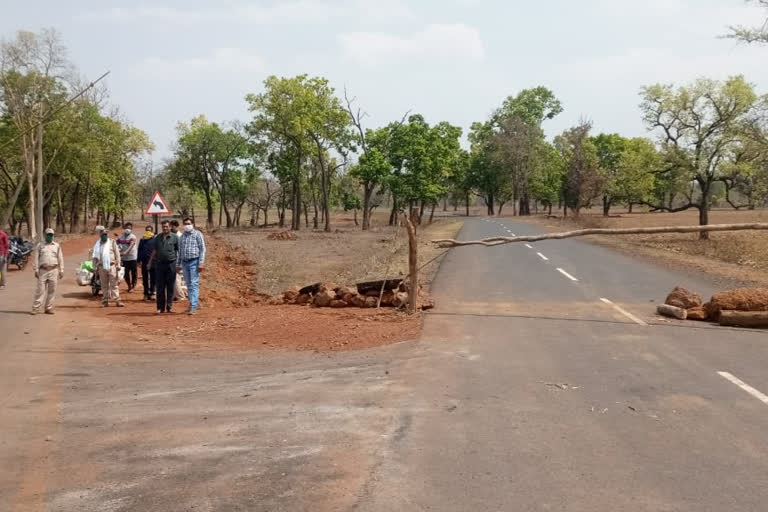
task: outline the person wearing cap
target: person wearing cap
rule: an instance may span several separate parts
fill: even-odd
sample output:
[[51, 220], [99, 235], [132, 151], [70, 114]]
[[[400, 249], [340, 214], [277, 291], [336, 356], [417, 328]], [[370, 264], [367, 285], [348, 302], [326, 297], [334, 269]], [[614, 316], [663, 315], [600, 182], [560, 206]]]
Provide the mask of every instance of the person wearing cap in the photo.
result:
[[40, 242], [36, 248], [33, 259], [33, 268], [35, 277], [38, 281], [32, 309], [32, 315], [38, 314], [43, 306], [45, 314], [54, 314], [54, 304], [57, 282], [64, 274], [64, 266], [62, 250], [59, 244], [54, 241], [54, 230], [48, 227], [45, 231], [44, 242]]
[[115, 239], [110, 239], [109, 234], [109, 230], [102, 228], [100, 232], [100, 239], [94, 247], [92, 256], [95, 270], [99, 273], [99, 277], [102, 291], [102, 307], [108, 307], [110, 299], [114, 300], [117, 307], [123, 307], [124, 305], [119, 296], [119, 272], [121, 265], [120, 253]]

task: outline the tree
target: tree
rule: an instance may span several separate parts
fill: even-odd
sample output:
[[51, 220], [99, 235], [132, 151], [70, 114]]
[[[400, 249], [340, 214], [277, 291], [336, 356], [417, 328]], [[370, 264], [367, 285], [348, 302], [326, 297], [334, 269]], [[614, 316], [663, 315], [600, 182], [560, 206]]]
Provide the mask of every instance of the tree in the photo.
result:
[[617, 134], [599, 134], [590, 140], [595, 147], [599, 162], [599, 167], [605, 183], [603, 195], [603, 215], [608, 216], [612, 205], [617, 199], [620, 192], [621, 180], [619, 176], [619, 164], [626, 147], [627, 141], [625, 138]]
[[563, 155], [559, 152], [555, 146], [543, 140], [538, 147], [539, 155], [536, 160], [539, 163], [531, 181], [531, 193], [534, 198], [548, 208], [548, 212], [551, 216], [553, 204], [561, 200], [563, 196], [564, 181], [565, 173], [565, 164], [563, 160]]
[[495, 215], [496, 200], [501, 191], [510, 187], [511, 176], [505, 170], [503, 166], [497, 159], [492, 157], [495, 150], [493, 124], [489, 121], [483, 123], [477, 122], [473, 123], [468, 137], [470, 142], [469, 181], [486, 204], [488, 215]]
[[653, 143], [645, 138], [633, 138], [625, 141], [623, 150], [618, 161], [616, 176], [611, 180], [606, 188], [611, 195], [626, 203], [631, 211], [632, 205], [646, 203], [650, 200], [655, 183], [655, 173], [660, 167], [660, 157]]
[[43, 156], [44, 121], [58, 105], [65, 100], [67, 91], [59, 79], [67, 75], [71, 67], [66, 58], [66, 50], [61, 43], [58, 33], [52, 29], [45, 29], [38, 34], [19, 30], [14, 41], [0, 41], [0, 99], [18, 131], [24, 162], [28, 195], [28, 224], [31, 237], [35, 238], [42, 232], [44, 167]]
[[[689, 199], [687, 204], [674, 208], [656, 204], [651, 206], [668, 211], [680, 211], [690, 208], [698, 208], [700, 225], [707, 225], [714, 184], [724, 179], [724, 167], [738, 142], [739, 136], [749, 129], [757, 104], [758, 98], [752, 86], [741, 76], [734, 76], [723, 82], [701, 78], [691, 85], [675, 89], [670, 85], [652, 85], [642, 89], [643, 100], [641, 106], [644, 120], [649, 129], [657, 132], [667, 154], [673, 156], [672, 165], [667, 167], [666, 172], [678, 174], [683, 178], [696, 183], [699, 197]], [[704, 239], [708, 238], [708, 232], [701, 232], [700, 237]]]
[[583, 120], [579, 125], [568, 130], [556, 138], [555, 143], [562, 155], [565, 170], [564, 201], [566, 208], [569, 208], [578, 216], [582, 208], [589, 206], [600, 193], [602, 186], [602, 178], [598, 171], [599, 161], [596, 149], [589, 136], [592, 124]]
[[[729, 27], [730, 31], [731, 32], [724, 37], [744, 42], [749, 44], [756, 43], [768, 44], [768, 19], [766, 19], [762, 25], [754, 27], [736, 26]], [[746, 0], [747, 3], [754, 3], [763, 7], [768, 11], [768, 0]]]
[[214, 202], [217, 159], [222, 150], [217, 146], [220, 141], [221, 130], [217, 124], [209, 122], [206, 117], [201, 115], [192, 119], [189, 123], [177, 123], [177, 140], [174, 151], [174, 159], [168, 167], [169, 176], [172, 181], [185, 183], [193, 190], [199, 191], [205, 196], [206, 212], [206, 224], [209, 228], [214, 225]]

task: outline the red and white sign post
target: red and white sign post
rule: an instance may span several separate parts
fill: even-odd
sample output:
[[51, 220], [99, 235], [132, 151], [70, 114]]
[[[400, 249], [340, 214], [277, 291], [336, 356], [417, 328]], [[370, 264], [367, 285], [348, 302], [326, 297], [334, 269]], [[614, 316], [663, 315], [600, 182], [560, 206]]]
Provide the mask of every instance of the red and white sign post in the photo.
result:
[[155, 191], [146, 209], [145, 213], [153, 216], [154, 220], [155, 233], [158, 233], [158, 222], [159, 216], [164, 214], [167, 215], [172, 213], [166, 200], [162, 196], [159, 191]]

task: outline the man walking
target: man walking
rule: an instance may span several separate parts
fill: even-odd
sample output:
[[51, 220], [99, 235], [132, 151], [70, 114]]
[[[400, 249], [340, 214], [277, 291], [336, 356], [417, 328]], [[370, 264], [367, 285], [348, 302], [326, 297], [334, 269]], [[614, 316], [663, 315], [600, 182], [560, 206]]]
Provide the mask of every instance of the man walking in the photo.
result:
[[142, 275], [142, 281], [145, 301], [154, 300], [155, 296], [155, 274], [154, 269], [150, 264], [151, 259], [154, 248], [154, 233], [151, 225], [147, 225], [143, 236], [139, 244], [137, 256], [141, 265]]
[[31, 314], [35, 315], [39, 313], [42, 305], [46, 314], [54, 314], [54, 304], [57, 281], [63, 277], [64, 266], [62, 250], [59, 244], [54, 241], [54, 230], [48, 227], [45, 231], [45, 241], [37, 245], [33, 259], [33, 266], [35, 277], [38, 281]]
[[110, 299], [114, 300], [117, 307], [125, 307], [119, 296], [119, 272], [121, 265], [120, 251], [115, 240], [109, 238], [109, 229], [102, 229], [100, 233], [100, 238], [93, 250], [93, 259], [95, 271], [99, 273], [100, 282], [102, 293], [102, 307], [108, 307]]
[[172, 309], [174, 293], [174, 287], [176, 275], [176, 262], [178, 258], [179, 248], [179, 240], [177, 236], [171, 233], [170, 225], [168, 221], [163, 221], [162, 226], [162, 233], [157, 235], [154, 240], [154, 249], [149, 266], [154, 265], [156, 281], [157, 301], [157, 313], [171, 313]]
[[10, 242], [7, 234], [4, 230], [0, 228], [0, 290], [4, 289], [6, 281], [7, 266], [9, 255]]
[[132, 223], [129, 222], [124, 224], [124, 232], [118, 239], [117, 243], [119, 248], [122, 264], [125, 270], [125, 280], [128, 286], [127, 293], [131, 293], [136, 286], [138, 277], [137, 274], [138, 243], [136, 235], [132, 233]]
[[183, 221], [184, 227], [184, 232], [181, 236], [179, 246], [180, 265], [183, 270], [184, 278], [187, 288], [189, 303], [189, 308], [186, 312], [190, 315], [196, 314], [198, 308], [199, 294], [199, 277], [200, 273], [204, 268], [206, 253], [204, 238], [201, 232], [195, 230], [191, 219], [186, 217]]

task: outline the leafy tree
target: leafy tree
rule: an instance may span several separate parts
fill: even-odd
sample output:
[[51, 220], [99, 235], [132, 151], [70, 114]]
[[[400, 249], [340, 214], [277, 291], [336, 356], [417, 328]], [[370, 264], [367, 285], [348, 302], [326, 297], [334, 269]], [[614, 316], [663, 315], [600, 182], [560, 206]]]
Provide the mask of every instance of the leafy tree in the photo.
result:
[[599, 172], [599, 160], [596, 148], [590, 138], [591, 123], [582, 120], [580, 124], [566, 131], [555, 139], [555, 143], [563, 158], [565, 171], [564, 199], [565, 207], [570, 209], [578, 216], [582, 208], [590, 206], [593, 200], [599, 195], [602, 188], [602, 178]]
[[563, 156], [555, 146], [545, 141], [538, 145], [538, 151], [539, 155], [536, 160], [538, 164], [537, 170], [533, 174], [531, 182], [531, 193], [534, 198], [548, 208], [550, 216], [552, 213], [552, 208], [554, 203], [562, 199], [565, 170]]
[[611, 195], [628, 204], [631, 213], [632, 205], [646, 203], [650, 200], [655, 183], [655, 173], [660, 165], [660, 156], [652, 142], [645, 138], [633, 138], [625, 141], [624, 148], [619, 159], [616, 176], [611, 180], [606, 188]]
[[504, 197], [512, 186], [512, 178], [498, 159], [493, 157], [495, 151], [493, 123], [489, 122], [480, 123], [475, 121], [472, 125], [469, 135], [470, 146], [469, 181], [486, 204], [488, 215], [495, 215], [497, 201]]
[[[741, 76], [734, 76], [723, 82], [701, 78], [691, 85], [674, 88], [670, 85], [652, 85], [642, 89], [643, 102], [641, 106], [647, 126], [658, 133], [666, 153], [672, 157], [666, 172], [678, 174], [681, 179], [695, 182], [698, 188], [698, 198], [691, 197], [686, 204], [675, 208], [657, 204], [651, 206], [668, 211], [680, 211], [690, 208], [698, 208], [700, 225], [708, 224], [713, 185], [724, 178], [724, 168], [728, 163], [728, 157], [738, 143], [739, 138], [749, 127], [755, 113], [758, 98], [752, 86]], [[708, 233], [702, 232], [699, 236], [704, 239], [708, 238]]]
[[612, 205], [617, 200], [620, 193], [621, 178], [619, 175], [619, 164], [627, 144], [627, 139], [617, 134], [599, 134], [590, 140], [595, 147], [599, 162], [599, 167], [605, 183], [603, 195], [603, 215], [608, 216]]

